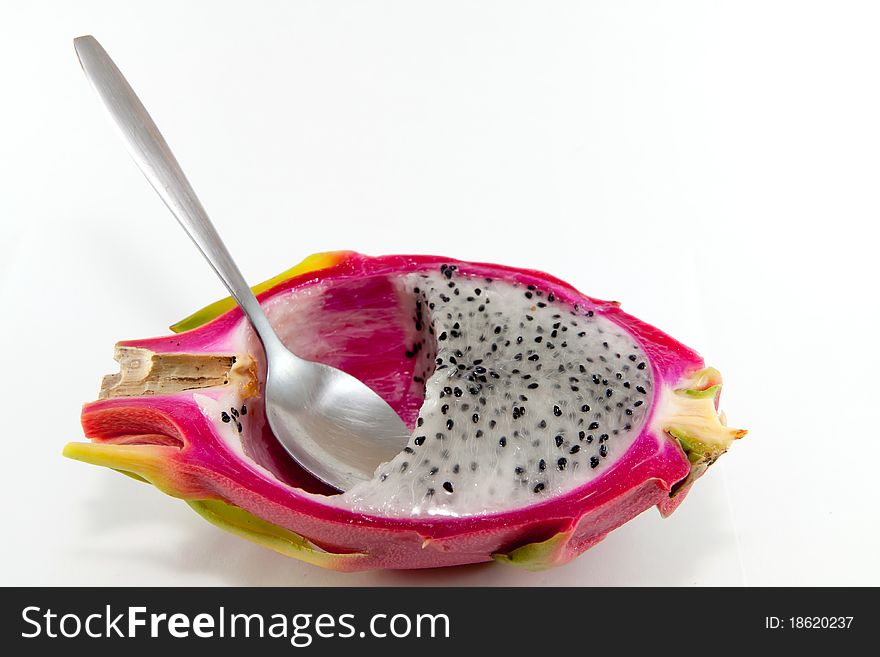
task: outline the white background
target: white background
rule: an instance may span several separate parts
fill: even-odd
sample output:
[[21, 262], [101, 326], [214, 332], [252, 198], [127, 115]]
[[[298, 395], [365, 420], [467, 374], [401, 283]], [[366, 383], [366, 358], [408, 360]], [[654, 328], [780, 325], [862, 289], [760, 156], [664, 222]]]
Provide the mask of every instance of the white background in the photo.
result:
[[[2, 506], [0, 584], [466, 584], [732, 584], [880, 584], [878, 380], [878, 181], [880, 177], [880, 10], [871, 2], [217, 2], [3, 2], [0, 6], [0, 287], [2, 291]], [[80, 438], [79, 405], [94, 398], [101, 375], [113, 371], [114, 341], [163, 333], [169, 324], [222, 294], [221, 286], [129, 159], [77, 64], [70, 39], [86, 32], [99, 37], [155, 116], [249, 280], [259, 282], [318, 250], [349, 248], [373, 254], [429, 252], [544, 269], [599, 297], [623, 300], [626, 309], [695, 347], [726, 376], [722, 402], [731, 423], [751, 430], [698, 485], [671, 519], [650, 510], [565, 568], [535, 574], [489, 565], [425, 572], [340, 575], [289, 560], [211, 527], [178, 501], [117, 474], [61, 458], [63, 443]]]

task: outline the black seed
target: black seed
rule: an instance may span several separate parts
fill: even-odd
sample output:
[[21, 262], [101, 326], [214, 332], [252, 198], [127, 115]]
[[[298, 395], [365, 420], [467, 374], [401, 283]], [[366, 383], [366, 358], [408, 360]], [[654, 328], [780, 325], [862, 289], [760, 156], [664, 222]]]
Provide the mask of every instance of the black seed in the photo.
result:
[[475, 437], [478, 438], [482, 437], [484, 434], [485, 433], [481, 430], [477, 430], [475, 434]]
[[409, 463], [407, 462], [403, 462], [400, 467], [400, 472], [405, 472], [408, 467]]
[[606, 444], [602, 444], [599, 449], [599, 454], [603, 457], [607, 457], [608, 450]]
[[519, 475], [523, 473], [524, 471], [525, 470], [521, 467], [517, 466], [514, 470], [515, 474]]
[[414, 439], [414, 443], [418, 446], [420, 446], [425, 442], [426, 436], [419, 436]]
[[637, 385], [636, 388], [637, 391], [643, 394], [646, 394], [646, 389], [642, 386], [641, 385]]
[[534, 486], [533, 490], [535, 493], [539, 493], [544, 490], [545, 486], [545, 484], [543, 483], [539, 483]]
[[501, 447], [505, 447], [507, 445], [507, 441], [506, 437], [502, 436], [499, 440], [499, 444]]
[[424, 422], [424, 418], [420, 417], [418, 417], [417, 420], [417, 427], [421, 427], [422, 426]]
[[534, 338], [534, 342], [539, 343], [543, 342], [542, 341], [542, 336], [537, 336]]
[[576, 445], [573, 445], [570, 450], [570, 454], [575, 454], [580, 451], [580, 445]]
[[446, 422], [446, 426], [448, 430], [451, 430], [452, 429], [454, 425], [454, 421], [452, 419], [448, 419]]
[[557, 464], [557, 468], [561, 471], [565, 469], [567, 464], [567, 459], [564, 457], [562, 457], [558, 459]]
[[435, 489], [433, 488], [429, 488], [426, 492], [426, 496], [428, 497], [432, 497], [435, 493]]
[[455, 464], [452, 469], [452, 470], [454, 474], [458, 474], [460, 470], [460, 466], [459, 464]]
[[554, 405], [553, 410], [554, 416], [558, 417], [562, 415], [562, 411], [559, 407], [558, 405]]
[[443, 341], [447, 339], [447, 333], [448, 332], [444, 331], [437, 337], [438, 341]]
[[538, 467], [540, 471], [544, 471], [546, 468], [546, 463], [544, 459], [541, 459], [539, 462]]
[[557, 447], [561, 447], [564, 441], [564, 440], [563, 436], [559, 435], [558, 434], [555, 438], [555, 443]]
[[473, 423], [478, 423], [479, 421], [479, 414], [477, 413], [475, 413], [472, 415], [472, 419]]
[[646, 367], [646, 363], [644, 362], [642, 362], [637, 365], [637, 369], [640, 370], [644, 370]]
[[239, 417], [239, 413], [237, 409], [233, 408], [230, 409], [232, 415], [234, 418], [238, 418]]
[[232, 420], [231, 419], [230, 415], [224, 411], [225, 412], [221, 412], [221, 419], [224, 423], [228, 423]]
[[581, 411], [587, 413], [585, 412], [589, 412], [591, 409], [591, 408], [588, 404], [585, 404], [581, 406]]
[[442, 486], [448, 493], [452, 493], [453, 491], [453, 485], [451, 482], [447, 481], [442, 484]]
[[590, 464], [591, 468], [595, 468], [599, 465], [600, 461], [598, 457], [594, 456], [590, 457]]
[[612, 389], [608, 388], [605, 393], [606, 397], [609, 398], [613, 395], [613, 393]]
[[578, 438], [582, 440], [584, 439], [586, 434], [585, 433], [584, 431], [579, 431], [578, 436], [580, 437]]
[[247, 415], [247, 407], [246, 405], [242, 405], [241, 410], [241, 415]]
[[441, 412], [442, 414], [446, 414], [447, 413], [449, 409], [449, 405], [447, 404], [443, 404], [441, 407]]
[[539, 384], [535, 382], [536, 383], [532, 383], [527, 386], [530, 389], [537, 389], [539, 386]]
[[644, 402], [641, 400], [634, 402], [633, 406], [637, 407], [641, 406]]
[[598, 428], [599, 427], [599, 423], [594, 421], [595, 422], [590, 423], [590, 424], [588, 427], [589, 430], [593, 430]]
[[240, 433], [242, 432], [242, 425], [240, 422], [236, 421], [236, 428], [239, 434]]
[[410, 454], [414, 453], [414, 451], [411, 447], [407, 446], [405, 446], [403, 451], [406, 453], [410, 453]]
[[438, 473], [439, 469], [439, 468], [435, 466], [430, 469], [429, 474], [433, 476], [434, 475]]
[[538, 426], [543, 429], [544, 428], [546, 428], [547, 424], [545, 420], [541, 420]]

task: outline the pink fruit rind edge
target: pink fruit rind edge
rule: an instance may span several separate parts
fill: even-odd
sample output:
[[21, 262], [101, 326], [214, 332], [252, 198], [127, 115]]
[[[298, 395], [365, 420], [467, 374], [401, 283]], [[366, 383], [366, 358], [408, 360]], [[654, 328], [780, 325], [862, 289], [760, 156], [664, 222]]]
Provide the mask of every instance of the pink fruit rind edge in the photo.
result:
[[[397, 518], [369, 515], [322, 503], [320, 499], [281, 482], [263, 469], [243, 460], [217, 437], [213, 427], [194, 400], [158, 395], [97, 401], [84, 405], [81, 420], [88, 443], [69, 443], [65, 448], [65, 456], [125, 472], [152, 484], [169, 495], [184, 499], [209, 521], [277, 551], [325, 567], [346, 570], [435, 567], [497, 560], [534, 569], [566, 562], [604, 538], [607, 533], [653, 505], [667, 516], [681, 503], [690, 485], [672, 494], [673, 486], [687, 477], [691, 466], [677, 439], [652, 432], [650, 418], [628, 452], [600, 477], [562, 496], [518, 510], [473, 517]], [[336, 277], [359, 277], [455, 264], [463, 275], [491, 276], [543, 287], [564, 301], [598, 311], [630, 332], [649, 358], [655, 382], [653, 412], [664, 385], [672, 387], [705, 365], [699, 355], [673, 338], [619, 309], [619, 304], [586, 297], [565, 282], [538, 271], [431, 256], [367, 256], [348, 251], [319, 254], [258, 288], [260, 300]], [[242, 321], [241, 311], [225, 299], [192, 316], [190, 329], [175, 335], [120, 343], [163, 353], [222, 350], [234, 327]]]

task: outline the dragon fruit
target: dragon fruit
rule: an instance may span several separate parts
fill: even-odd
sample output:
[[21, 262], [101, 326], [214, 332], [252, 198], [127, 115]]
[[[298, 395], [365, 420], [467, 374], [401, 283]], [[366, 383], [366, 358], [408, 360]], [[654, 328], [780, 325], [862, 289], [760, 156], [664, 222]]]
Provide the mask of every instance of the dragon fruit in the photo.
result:
[[674, 511], [694, 482], [745, 431], [729, 428], [716, 410], [722, 377], [692, 350], [619, 309], [618, 304], [586, 297], [567, 284], [540, 272], [426, 256], [369, 257], [349, 252], [318, 254], [255, 289], [280, 337], [297, 355], [338, 367], [361, 379], [387, 400], [413, 430], [407, 446], [394, 459], [379, 466], [372, 479], [339, 494], [310, 476], [288, 457], [269, 432], [260, 397], [264, 357], [249, 323], [230, 299], [214, 303], [172, 327], [176, 335], [118, 343], [116, 353], [121, 371], [104, 378], [99, 400], [85, 405], [81, 423], [90, 442], [67, 444], [67, 457], [116, 469], [180, 498], [215, 525], [309, 563], [341, 570], [436, 567], [494, 560], [535, 569], [566, 562], [645, 509], [656, 505], [664, 516]]

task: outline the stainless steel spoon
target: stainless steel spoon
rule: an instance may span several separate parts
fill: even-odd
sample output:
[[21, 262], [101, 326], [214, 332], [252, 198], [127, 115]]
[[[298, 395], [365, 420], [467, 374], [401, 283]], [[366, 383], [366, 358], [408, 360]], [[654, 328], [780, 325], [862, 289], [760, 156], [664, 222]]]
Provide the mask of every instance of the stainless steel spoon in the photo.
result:
[[395, 411], [377, 394], [356, 378], [333, 367], [299, 358], [284, 346], [271, 326], [265, 313], [231, 257], [166, 142], [144, 107], [117, 67], [95, 38], [83, 35], [73, 42], [83, 70], [111, 115], [137, 165], [213, 268], [250, 321], [265, 349], [267, 376], [263, 392], [268, 421], [277, 439], [298, 463], [317, 478], [340, 490], [346, 490], [358, 482], [369, 479], [378, 465], [391, 459], [406, 445], [410, 432]]

